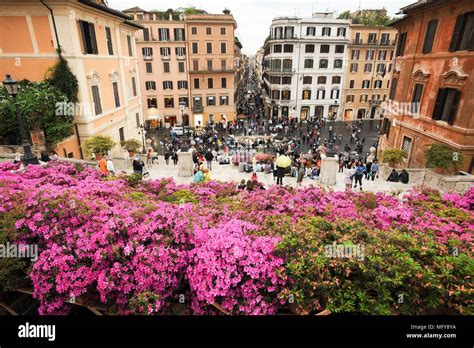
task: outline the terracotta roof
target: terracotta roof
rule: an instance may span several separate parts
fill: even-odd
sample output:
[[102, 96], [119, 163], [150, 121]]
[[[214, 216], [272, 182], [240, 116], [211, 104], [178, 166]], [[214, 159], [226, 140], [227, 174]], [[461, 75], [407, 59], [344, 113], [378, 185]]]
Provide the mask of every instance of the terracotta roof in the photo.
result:
[[137, 6], [127, 9], [126, 9], [121, 12], [146, 12], [146, 11], [142, 9]]

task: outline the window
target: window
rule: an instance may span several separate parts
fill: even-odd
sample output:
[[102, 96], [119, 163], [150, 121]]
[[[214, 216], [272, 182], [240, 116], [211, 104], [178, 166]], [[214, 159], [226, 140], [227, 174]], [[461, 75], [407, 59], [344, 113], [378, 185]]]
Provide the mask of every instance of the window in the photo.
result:
[[312, 82], [312, 77], [310, 76], [304, 76], [303, 79], [303, 84], [311, 84]]
[[405, 47], [407, 33], [405, 32], [403, 33], [401, 33], [398, 38], [398, 42], [396, 50], [396, 56], [403, 56]]
[[323, 27], [322, 30], [322, 36], [331, 36], [331, 28], [329, 27]]
[[389, 120], [390, 119], [384, 118], [382, 123], [381, 130], [381, 134], [385, 134], [387, 138], [389, 135], [391, 125], [391, 121]]
[[287, 39], [289, 39], [293, 38], [294, 34], [294, 27], [290, 26], [292, 27], [285, 27], [285, 38]]
[[168, 41], [170, 40], [169, 29], [167, 28], [158, 28], [158, 31], [159, 41]]
[[291, 76], [286, 76], [282, 77], [282, 84], [290, 85], [291, 83]]
[[379, 89], [382, 88], [382, 80], [377, 80], [375, 81], [374, 82], [374, 87], [375, 89]]
[[199, 60], [195, 59], [197, 60], [193, 60], [193, 69], [194, 71], [198, 71], [199, 69]]
[[354, 101], [354, 95], [347, 95], [346, 98], [346, 102], [349, 103], [353, 103]]
[[169, 47], [164, 47], [160, 48], [160, 50], [161, 56], [165, 57], [169, 57], [171, 51]]
[[225, 27], [221, 27], [220, 30], [220, 34], [222, 35], [226, 35], [226, 28]]
[[342, 68], [343, 62], [343, 60], [341, 59], [335, 59], [334, 62], [334, 68]]
[[320, 59], [319, 64], [319, 68], [327, 68], [328, 66], [328, 59]]
[[307, 27], [306, 30], [306, 35], [309, 36], [315, 36], [316, 34], [316, 27]]
[[212, 31], [211, 27], [206, 27], [206, 35], [212, 35]]
[[390, 52], [390, 60], [393, 60], [394, 56], [394, 52], [396, 51], [392, 50]]
[[95, 32], [95, 28], [93, 23], [91, 23], [84, 21], [80, 20], [79, 23], [82, 38], [83, 48], [83, 53], [86, 54], [98, 54], [98, 50]]
[[173, 82], [171, 81], [163, 81], [163, 88], [164, 90], [168, 90], [173, 89]]
[[386, 50], [381, 50], [379, 51], [378, 60], [386, 60], [387, 52]]
[[188, 82], [185, 80], [181, 80], [179, 81], [178, 82], [178, 89], [187, 89], [188, 87]]
[[370, 63], [365, 63], [364, 66], [364, 72], [367, 73], [371, 72], [372, 70], [372, 64]]
[[113, 86], [113, 90], [115, 105], [116, 107], [120, 107], [120, 101], [118, 88], [118, 84], [117, 82], [113, 82], [112, 84]]
[[402, 150], [404, 150], [408, 155], [410, 152], [412, 141], [412, 139], [406, 136], [403, 137], [402, 146]]
[[169, 62], [165, 62], [163, 63], [164, 73], [170, 73], [170, 66]]
[[367, 50], [366, 55], [366, 60], [373, 60], [374, 58], [374, 50]]
[[358, 70], [358, 64], [356, 63], [351, 63], [350, 66], [350, 72], [357, 72]]
[[102, 113], [101, 102], [99, 90], [99, 87], [96, 85], [92, 85], [94, 86], [91, 86], [92, 93], [94, 106], [96, 116]]
[[371, 44], [376, 44], [377, 39], [376, 41], [377, 34], [375, 33], [369, 33], [368, 38], [368, 43]]
[[385, 45], [389, 44], [389, 35], [391, 34], [387, 33], [382, 33], [381, 35], [381, 39], [380, 44]]
[[155, 81], [146, 81], [145, 84], [146, 90], [156, 90], [156, 85]]
[[423, 84], [415, 84], [413, 93], [412, 102], [415, 103], [419, 103], [421, 102], [421, 98], [423, 90]]
[[319, 76], [317, 80], [317, 83], [320, 84], [326, 84], [327, 79], [326, 76]]
[[302, 98], [303, 100], [307, 100], [311, 99], [311, 90], [303, 90], [302, 93]]
[[229, 100], [228, 96], [220, 96], [220, 105], [229, 105]]
[[221, 88], [227, 88], [227, 80], [224, 76], [222, 79], [221, 77]]
[[304, 68], [309, 69], [307, 68], [312, 69], [313, 67], [313, 59], [305, 59], [304, 62]]
[[107, 44], [108, 52], [109, 55], [113, 55], [114, 54], [113, 49], [113, 43], [112, 38], [111, 31], [109, 27], [105, 27], [106, 36], [106, 40]]
[[147, 98], [147, 103], [148, 109], [153, 108], [157, 108], [157, 99], [155, 98]]
[[460, 99], [461, 92], [458, 90], [450, 88], [440, 88], [438, 91], [432, 119], [437, 120], [445, 121], [452, 125], [456, 116], [458, 106]]
[[293, 45], [291, 44], [285, 44], [284, 47], [284, 52], [287, 53], [292, 53], [293, 51]]
[[142, 55], [143, 55], [145, 59], [149, 57], [152, 57], [153, 55], [153, 49], [150, 47], [143, 47], [142, 50]]
[[220, 46], [221, 46], [221, 53], [226, 53], [226, 43], [224, 42], [222, 42]]
[[355, 80], [350, 80], [349, 83], [349, 88], [352, 88], [350, 89], [354, 88], [355, 82]]
[[208, 83], [208, 88], [211, 89], [213, 88], [213, 78], [208, 78], [208, 82], [207, 85]]
[[188, 97], [180, 97], [178, 98], [179, 104], [184, 103], [185, 107], [189, 107], [189, 102]]
[[329, 45], [321, 45], [320, 49], [320, 53], [329, 53], [330, 47]]
[[184, 62], [178, 62], [178, 70], [180, 73], [184, 73], [185, 71], [185, 67]]
[[370, 87], [370, 80], [363, 80], [362, 83], [362, 88], [365, 89], [371, 88]]
[[332, 84], [340, 84], [341, 82], [341, 77], [339, 76], [333, 76], [332, 79]]
[[131, 78], [132, 88], [132, 93], [134, 97], [137, 96], [136, 80], [136, 78], [134, 77]]
[[388, 72], [389, 74], [392, 70], [392, 68], [393, 64], [391, 62], [388, 67]]
[[345, 37], [346, 33], [346, 28], [338, 28], [337, 31], [337, 36], [341, 36]]
[[377, 64], [377, 70], [376, 68], [377, 73], [381, 74], [383, 76], [385, 75], [386, 67], [386, 65], [382, 63], [378, 63], [380, 64]]
[[470, 13], [465, 13], [458, 16], [456, 22], [454, 30], [452, 36], [449, 48], [450, 52], [462, 50], [474, 50], [474, 12], [468, 12]]
[[273, 45], [273, 52], [276, 53], [281, 53], [282, 51], [282, 45], [280, 44], [275, 44], [277, 45]]
[[195, 89], [199, 89], [200, 87], [200, 82], [199, 78], [194, 78], [194, 87]]
[[316, 98], [317, 100], [324, 99], [325, 99], [325, 90], [323, 89], [318, 89], [317, 91]]
[[435, 36], [437, 28], [438, 20], [432, 20], [427, 23], [427, 27], [425, 36], [422, 49], [422, 53], [425, 54], [431, 53]]
[[149, 34], [149, 30], [148, 28], [144, 28], [143, 31], [143, 37], [144, 41], [149, 41], [150, 37]]
[[210, 59], [208, 59], [207, 62], [207, 70], [212, 71], [213, 69], [213, 61]]
[[122, 128], [121, 126], [119, 129], [119, 138], [121, 142], [125, 141], [124, 130], [123, 126]]
[[358, 60], [360, 55], [360, 50], [352, 50], [352, 52], [351, 59], [354, 60]]
[[281, 77], [279, 76], [270, 76], [270, 83], [273, 84], [281, 84]]
[[313, 44], [306, 44], [305, 47], [305, 53], [314, 53], [315, 51], [315, 45]]
[[360, 32], [356, 32], [354, 40], [355, 45], [356, 44], [361, 44], [362, 42], [361, 37], [360, 39], [361, 34]]
[[392, 79], [390, 90], [389, 97], [390, 100], [394, 100], [397, 86], [398, 79], [394, 78], [395, 79]]
[[152, 63], [148, 62], [146, 64], [146, 73], [152, 73], [153, 71], [152, 67]]
[[335, 53], [344, 53], [344, 45], [336, 45], [335, 48]]
[[366, 94], [361, 94], [360, 98], [360, 102], [367, 102], [368, 100], [368, 95]]
[[331, 92], [331, 99], [337, 99], [339, 98], [340, 90], [338, 89], [332, 89]]
[[208, 96], [207, 99], [207, 106], [214, 106], [216, 105], [215, 101], [215, 97], [213, 96]]
[[185, 55], [185, 47], [177, 47], [176, 46], [175, 51], [176, 56], [180, 57], [184, 57]]
[[285, 90], [281, 92], [281, 100], [290, 100], [291, 98], [291, 91], [289, 90]]
[[174, 98], [172, 97], [164, 97], [164, 102], [165, 108], [174, 108]]
[[283, 71], [291, 71], [292, 67], [292, 60], [290, 59], [284, 59], [283, 62]]
[[191, 27], [191, 34], [193, 35], [197, 35], [197, 27]]
[[194, 54], [198, 54], [198, 44], [197, 42], [193, 42], [192, 45], [192, 53]]
[[206, 49], [208, 54], [211, 54], [212, 52], [212, 44], [211, 42], [207, 42], [206, 45]]
[[174, 28], [174, 40], [177, 41], [185, 41], [185, 33], [183, 28]]
[[226, 61], [227, 60], [223, 59], [221, 61], [221, 70], [226, 70]]
[[280, 98], [280, 91], [278, 90], [273, 90], [271, 91], [272, 99], [274, 99], [279, 100]]

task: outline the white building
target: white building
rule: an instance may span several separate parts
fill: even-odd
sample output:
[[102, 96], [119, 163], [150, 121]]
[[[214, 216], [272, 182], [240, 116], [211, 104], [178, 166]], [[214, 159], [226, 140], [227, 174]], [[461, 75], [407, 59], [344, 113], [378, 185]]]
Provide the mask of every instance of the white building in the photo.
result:
[[339, 118], [341, 113], [338, 106], [341, 100], [343, 85], [344, 70], [347, 63], [347, 45], [349, 41], [349, 20], [334, 19], [334, 13], [323, 12], [313, 14], [312, 18], [280, 17], [274, 19], [270, 28], [270, 34], [264, 45], [263, 77], [266, 94], [265, 100], [268, 114], [272, 117], [284, 119], [296, 118], [301, 120], [313, 118]]
[[255, 74], [259, 83], [262, 83], [263, 79], [263, 67], [262, 65], [264, 57], [264, 49], [262, 46], [256, 53], [254, 57], [254, 66]]

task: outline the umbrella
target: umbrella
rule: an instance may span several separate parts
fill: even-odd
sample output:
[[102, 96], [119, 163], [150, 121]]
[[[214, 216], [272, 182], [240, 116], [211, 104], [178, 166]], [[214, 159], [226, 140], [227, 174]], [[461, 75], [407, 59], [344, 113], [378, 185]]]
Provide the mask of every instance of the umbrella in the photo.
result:
[[292, 161], [291, 160], [288, 156], [282, 155], [283, 156], [279, 156], [276, 161], [276, 166], [279, 167], [285, 168], [290, 166]]

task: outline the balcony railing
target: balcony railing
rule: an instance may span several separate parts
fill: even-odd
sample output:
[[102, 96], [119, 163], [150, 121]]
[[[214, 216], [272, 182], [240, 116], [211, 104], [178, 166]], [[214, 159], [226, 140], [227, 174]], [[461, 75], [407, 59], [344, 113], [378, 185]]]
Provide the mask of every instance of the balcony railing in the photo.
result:
[[185, 60], [186, 58], [186, 56], [184, 55], [179, 56], [181, 55], [179, 55], [175, 57], [177, 58], [175, 59], [180, 60]]
[[146, 61], [152, 61], [153, 60], [153, 56], [145, 56], [142, 58]]
[[161, 59], [165, 61], [169, 61], [171, 59], [170, 55], [166, 55], [165, 57], [165, 55], [161, 55]]
[[218, 73], [229, 72], [233, 72], [236, 70], [232, 67], [223, 67], [219, 68], [207, 67], [203, 69], [192, 69], [191, 68], [190, 73]]

